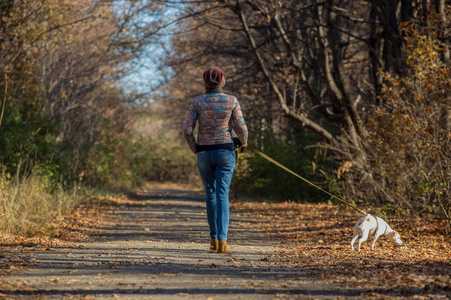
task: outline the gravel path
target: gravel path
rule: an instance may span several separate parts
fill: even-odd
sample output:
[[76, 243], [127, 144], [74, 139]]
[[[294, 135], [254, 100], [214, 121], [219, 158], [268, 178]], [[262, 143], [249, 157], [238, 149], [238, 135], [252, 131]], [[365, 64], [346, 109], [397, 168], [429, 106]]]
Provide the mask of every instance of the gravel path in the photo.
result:
[[[262, 232], [253, 232], [240, 224], [249, 220], [232, 212], [228, 254], [221, 254], [207, 251], [209, 244], [208, 229], [202, 193], [178, 189], [153, 189], [131, 199], [127, 204], [113, 206], [106, 214], [107, 223], [97, 226], [94, 240], [75, 247], [62, 247], [33, 252], [33, 259], [28, 268], [20, 273], [6, 276], [2, 285], [9, 288], [0, 291], [0, 295], [5, 298], [36, 299], [84, 298], [153, 299], [315, 299], [358, 298], [362, 290], [341, 290], [339, 286], [309, 277], [300, 270], [286, 267], [274, 256], [281, 241], [270, 241]], [[22, 255], [28, 255], [25, 248]]]

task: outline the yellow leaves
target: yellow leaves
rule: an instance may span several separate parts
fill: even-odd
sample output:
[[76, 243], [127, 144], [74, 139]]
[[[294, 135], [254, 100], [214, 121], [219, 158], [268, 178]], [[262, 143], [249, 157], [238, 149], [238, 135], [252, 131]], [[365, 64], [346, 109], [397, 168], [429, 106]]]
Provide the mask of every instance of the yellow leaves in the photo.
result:
[[337, 178], [340, 179], [342, 174], [349, 172], [351, 167], [352, 167], [353, 163], [350, 161], [345, 161], [343, 165], [338, 168], [337, 173]]
[[59, 98], [65, 100], [69, 99], [68, 98], [66, 93], [64, 90], [60, 92], [62, 93], [59, 94]]
[[420, 70], [425, 68], [425, 67], [429, 68], [438, 66], [440, 63], [440, 58], [439, 54], [440, 48], [440, 42], [433, 38], [431, 38], [425, 34], [421, 34], [415, 31], [413, 31], [406, 39], [407, 42], [404, 51], [407, 54], [406, 57], [407, 64], [421, 77]]

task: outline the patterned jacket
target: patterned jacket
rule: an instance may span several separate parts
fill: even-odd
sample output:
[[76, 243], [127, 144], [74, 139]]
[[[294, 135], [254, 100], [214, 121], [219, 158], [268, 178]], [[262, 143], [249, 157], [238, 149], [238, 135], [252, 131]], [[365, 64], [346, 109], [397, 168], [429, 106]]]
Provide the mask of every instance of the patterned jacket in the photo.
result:
[[[226, 94], [219, 88], [212, 93], [207, 91], [207, 93], [203, 95], [194, 98], [193, 102], [190, 107], [186, 118], [183, 125], [183, 135], [193, 153], [197, 152], [198, 145], [215, 145], [232, 143], [231, 131], [233, 128], [241, 142], [242, 146], [247, 146], [248, 130], [244, 120], [240, 105], [235, 97]], [[199, 121], [199, 127], [197, 144], [193, 132], [197, 121]]]

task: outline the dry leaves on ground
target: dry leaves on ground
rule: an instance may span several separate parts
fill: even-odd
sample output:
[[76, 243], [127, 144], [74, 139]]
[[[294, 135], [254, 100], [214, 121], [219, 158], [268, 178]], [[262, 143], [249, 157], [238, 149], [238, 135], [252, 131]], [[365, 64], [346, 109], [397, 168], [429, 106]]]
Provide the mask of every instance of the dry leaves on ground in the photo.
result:
[[378, 239], [374, 252], [370, 248], [371, 243], [369, 240], [362, 244], [361, 252], [352, 251], [350, 245], [354, 225], [361, 216], [357, 213], [345, 211], [339, 206], [316, 204], [299, 204], [285, 203], [273, 204], [252, 202], [254, 203], [233, 203], [234, 213], [246, 217], [250, 221], [243, 225], [257, 232], [264, 232], [268, 238], [280, 240], [281, 250], [276, 259], [289, 268], [296, 268], [307, 276], [328, 281], [372, 290], [375, 296], [389, 292], [406, 297], [414, 295], [429, 297], [433, 295], [446, 297], [451, 295], [451, 239], [439, 230], [445, 225], [436, 221], [388, 219], [384, 218], [393, 228], [399, 231], [404, 242], [403, 246], [394, 245], [384, 235]]
[[17, 271], [31, 265], [40, 264], [32, 255], [23, 255], [22, 250], [26, 249], [32, 252], [37, 251], [53, 251], [59, 247], [75, 247], [90, 239], [90, 235], [98, 225], [104, 223], [104, 210], [108, 208], [103, 204], [95, 204], [92, 203], [80, 206], [70, 215], [63, 219], [57, 221], [47, 230], [48, 235], [35, 236], [31, 237], [7, 234], [0, 234], [0, 276]]

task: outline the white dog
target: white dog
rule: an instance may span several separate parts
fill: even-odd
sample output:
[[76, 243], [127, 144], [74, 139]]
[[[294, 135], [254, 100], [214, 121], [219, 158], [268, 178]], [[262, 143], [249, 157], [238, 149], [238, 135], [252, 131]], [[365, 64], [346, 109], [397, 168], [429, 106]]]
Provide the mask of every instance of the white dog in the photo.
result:
[[371, 245], [371, 249], [374, 250], [374, 246], [377, 240], [380, 236], [384, 234], [393, 242], [399, 245], [403, 244], [400, 237], [399, 233], [394, 230], [382, 219], [378, 217], [373, 216], [367, 213], [365, 216], [358, 220], [354, 228], [354, 235], [351, 244], [352, 250], [354, 250], [354, 244], [359, 237], [359, 240], [357, 250], [360, 251], [361, 243], [367, 240], [369, 236], [374, 237]]

